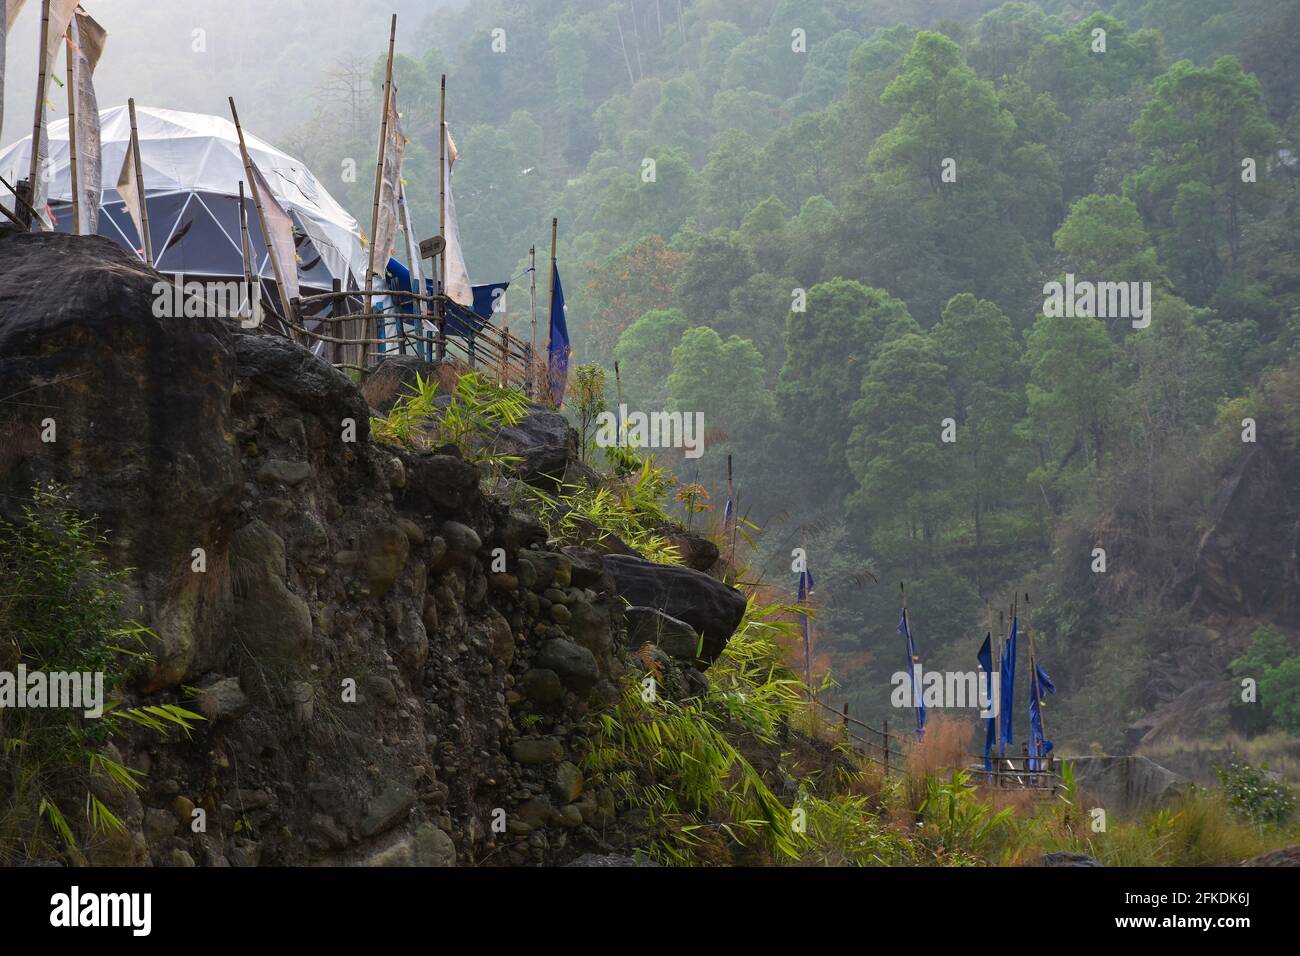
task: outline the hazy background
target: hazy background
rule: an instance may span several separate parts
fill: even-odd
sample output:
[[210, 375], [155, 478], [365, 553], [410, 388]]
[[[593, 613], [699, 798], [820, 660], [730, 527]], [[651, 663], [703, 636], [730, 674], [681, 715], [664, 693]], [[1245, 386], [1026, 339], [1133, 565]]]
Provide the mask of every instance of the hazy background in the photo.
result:
[[[228, 115], [226, 96], [234, 96], [246, 126], [269, 141], [308, 118], [314, 108], [313, 95], [326, 69], [347, 53], [362, 52], [368, 57], [385, 48], [391, 13], [399, 16], [398, 50], [409, 51], [417, 47], [416, 34], [439, 11], [464, 7], [463, 0], [153, 0], [90, 0], [82, 5], [110, 33], [104, 55], [96, 71], [96, 88], [102, 108], [120, 105], [131, 95], [142, 105]], [[6, 76], [4, 127], [0, 132], [0, 144], [7, 145], [30, 133], [36, 81], [40, 1], [28, 0], [9, 37]], [[66, 94], [55, 86], [50, 119], [66, 117]], [[195, 52], [195, 31], [202, 30], [207, 52]]]

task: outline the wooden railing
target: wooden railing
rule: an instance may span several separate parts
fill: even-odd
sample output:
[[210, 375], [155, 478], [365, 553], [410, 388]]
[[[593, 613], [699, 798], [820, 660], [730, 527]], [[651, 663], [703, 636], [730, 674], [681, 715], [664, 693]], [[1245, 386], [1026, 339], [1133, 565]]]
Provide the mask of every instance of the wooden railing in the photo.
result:
[[[337, 367], [369, 373], [386, 358], [401, 355], [415, 356], [431, 364], [448, 363], [492, 376], [498, 383], [523, 390], [529, 396], [546, 391], [539, 386], [543, 376], [531, 344], [445, 296], [386, 290], [342, 290], [336, 278], [332, 291], [291, 299], [292, 316], [283, 322], [292, 338], [307, 346], [323, 343], [327, 359]], [[393, 308], [378, 312], [369, 304], [379, 297], [390, 297]], [[409, 305], [411, 312], [399, 310]]]
[[[973, 762], [965, 768], [974, 780], [995, 788], [1036, 791], [1045, 796], [1053, 795], [1063, 786], [1057, 758], [1052, 754], [1042, 757], [1031, 758], [1026, 747], [1021, 755], [992, 756], [992, 770], [985, 770], [983, 754], [963, 754]], [[840, 735], [846, 744], [868, 761], [882, 767], [886, 775], [904, 770], [907, 753], [894, 748], [903, 740], [897, 733], [891, 735], [888, 720], [883, 721], [883, 728], [879, 729], [849, 715], [847, 702], [839, 711], [815, 697], [812, 703], [833, 715], [840, 723]], [[871, 736], [867, 737], [856, 731], [864, 731]]]

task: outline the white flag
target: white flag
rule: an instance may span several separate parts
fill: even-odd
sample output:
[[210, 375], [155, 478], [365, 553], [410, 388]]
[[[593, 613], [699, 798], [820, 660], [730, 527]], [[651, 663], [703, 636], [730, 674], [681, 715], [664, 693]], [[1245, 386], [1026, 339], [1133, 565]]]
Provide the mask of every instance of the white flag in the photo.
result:
[[50, 84], [56, 67], [58, 50], [64, 39], [78, 0], [48, 0], [48, 18], [44, 40], [46, 69], [44, 87], [38, 90], [38, 101], [40, 134], [37, 155], [35, 182], [32, 186], [32, 205], [39, 215], [38, 227], [48, 230], [54, 227], [47, 214], [48, 189], [51, 170], [47, 161], [48, 153], [48, 138], [45, 132], [45, 107]]
[[418, 244], [413, 231], [409, 205], [403, 184], [399, 188], [399, 205], [401, 212], [401, 219], [402, 229], [406, 239], [406, 253], [409, 261], [413, 292], [423, 295], [426, 291], [421, 262], [418, 252]]
[[473, 293], [461, 247], [457, 219], [451, 185], [451, 172], [459, 153], [448, 127], [444, 124], [447, 160], [445, 171], [445, 249], [447, 286], [444, 291], [453, 301], [470, 308], [473, 304]]
[[3, 133], [5, 61], [6, 37], [24, 4], [24, 0], [0, 0], [0, 142], [4, 142]]
[[392, 254], [400, 219], [399, 200], [401, 192], [401, 170], [403, 164], [406, 140], [402, 131], [397, 106], [397, 89], [394, 84], [391, 93], [386, 131], [387, 143], [385, 149], [374, 243], [374, 260], [376, 273], [381, 276], [385, 274], [389, 258]]
[[268, 249], [275, 258], [284, 285], [281, 303], [285, 316], [291, 317], [290, 300], [300, 295], [296, 248], [292, 219], [278, 201], [264, 175], [250, 156], [249, 164], [252, 168], [255, 203], [260, 201], [267, 230], [270, 234], [266, 237]]
[[102, 188], [101, 147], [99, 112], [93, 81], [93, 74], [104, 47], [107, 32], [79, 6], [70, 27], [73, 45], [68, 54], [73, 57], [72, 95], [76, 108], [75, 124], [77, 183], [80, 212], [80, 235], [96, 234]]
[[124, 160], [116, 185], [116, 189], [122, 200], [126, 210], [135, 226], [139, 245], [137, 251], [143, 259], [145, 255], [144, 240], [143, 215], [141, 204], [142, 197], [138, 196], [136, 187], [135, 144], [135, 134], [133, 130], [126, 147]]

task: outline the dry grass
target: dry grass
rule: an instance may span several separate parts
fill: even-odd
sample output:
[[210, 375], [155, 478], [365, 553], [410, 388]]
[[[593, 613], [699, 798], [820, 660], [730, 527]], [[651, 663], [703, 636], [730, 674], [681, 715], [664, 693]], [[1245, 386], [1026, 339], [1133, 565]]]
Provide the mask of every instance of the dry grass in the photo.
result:
[[927, 778], [945, 775], [953, 768], [960, 768], [969, 763], [967, 756], [973, 731], [972, 723], [940, 713], [928, 718], [924, 737], [915, 742], [907, 754], [905, 762], [904, 788], [907, 809], [915, 811], [925, 797]]

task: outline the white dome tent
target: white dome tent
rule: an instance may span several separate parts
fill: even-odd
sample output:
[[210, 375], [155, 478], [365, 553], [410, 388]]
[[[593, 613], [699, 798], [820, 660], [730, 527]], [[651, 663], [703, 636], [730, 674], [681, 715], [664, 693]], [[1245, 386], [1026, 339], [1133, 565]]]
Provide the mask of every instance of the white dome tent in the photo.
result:
[[[143, 179], [157, 271], [198, 278], [243, 276], [238, 201], [240, 182], [246, 179], [235, 126], [230, 120], [217, 116], [137, 106], [136, 111]], [[358, 224], [328, 193], [304, 164], [245, 131], [249, 155], [294, 223], [300, 285], [305, 293], [329, 290], [335, 278], [345, 290], [357, 288], [366, 268]], [[141, 255], [142, 244], [115, 186], [130, 139], [128, 107], [120, 106], [100, 111], [103, 181], [98, 233]], [[69, 167], [68, 123], [66, 119], [48, 125], [49, 203], [57, 231], [71, 231], [71, 177]], [[248, 186], [244, 185], [255, 271], [266, 284], [274, 282], [274, 273]], [[13, 184], [29, 175], [31, 136], [0, 150], [0, 175]]]

